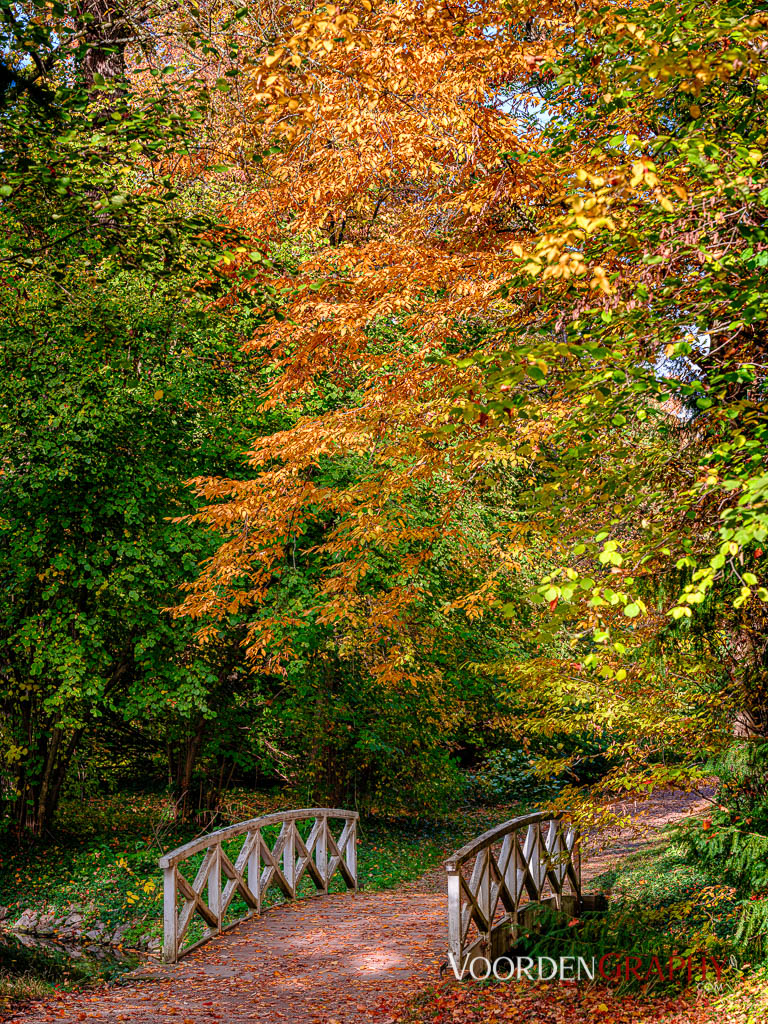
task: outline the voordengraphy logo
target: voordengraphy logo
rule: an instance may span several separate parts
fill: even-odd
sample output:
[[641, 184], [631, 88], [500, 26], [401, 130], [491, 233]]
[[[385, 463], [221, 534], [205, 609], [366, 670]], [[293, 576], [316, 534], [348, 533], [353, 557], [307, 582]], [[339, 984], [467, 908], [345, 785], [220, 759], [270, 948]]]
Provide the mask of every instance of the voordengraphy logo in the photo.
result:
[[451, 952], [447, 960], [457, 980], [470, 976], [473, 980], [485, 980], [492, 977], [500, 981], [527, 979], [531, 981], [576, 981], [583, 980], [628, 981], [632, 978], [642, 982], [654, 979], [662, 981], [684, 980], [688, 985], [696, 978], [703, 980], [713, 973], [716, 981], [720, 979], [724, 965], [714, 958], [703, 955], [683, 957], [675, 954], [667, 958], [631, 955], [626, 953], [606, 954], [599, 958], [586, 958], [571, 956], [553, 957], [501, 956], [492, 961], [482, 956], [475, 956], [460, 966]]

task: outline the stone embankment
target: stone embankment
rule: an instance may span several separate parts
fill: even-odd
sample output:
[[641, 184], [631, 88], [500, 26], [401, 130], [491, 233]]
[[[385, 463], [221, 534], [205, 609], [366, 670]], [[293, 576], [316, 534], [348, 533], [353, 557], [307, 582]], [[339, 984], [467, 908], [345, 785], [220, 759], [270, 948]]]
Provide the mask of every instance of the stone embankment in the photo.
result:
[[[131, 921], [120, 924], [113, 928], [101, 921], [86, 921], [81, 907], [71, 906], [61, 913], [39, 912], [26, 908], [15, 922], [9, 923], [7, 909], [0, 907], [0, 930], [6, 930], [12, 933], [22, 942], [26, 939], [53, 942], [66, 947], [81, 946], [92, 952], [104, 947], [123, 947], [129, 933], [135, 933], [139, 922]], [[130, 947], [155, 952], [161, 948], [161, 939], [146, 932], [131, 940]]]

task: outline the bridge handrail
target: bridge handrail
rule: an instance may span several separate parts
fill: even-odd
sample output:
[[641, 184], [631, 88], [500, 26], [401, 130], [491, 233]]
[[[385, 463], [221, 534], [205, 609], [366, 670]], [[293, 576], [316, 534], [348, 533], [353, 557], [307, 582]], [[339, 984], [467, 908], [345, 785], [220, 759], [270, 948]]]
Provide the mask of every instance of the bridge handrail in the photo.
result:
[[511, 833], [535, 823], [550, 820], [558, 820], [562, 818], [562, 813], [552, 814], [545, 812], [536, 812], [509, 820], [484, 832], [456, 851], [443, 863], [447, 871], [455, 870], [468, 859], [476, 854], [482, 848]]
[[221, 842], [245, 832], [290, 820], [304, 820], [310, 818], [323, 816], [336, 819], [353, 819], [357, 821], [359, 817], [357, 812], [333, 808], [307, 808], [283, 812], [279, 812], [246, 820], [220, 829], [191, 841], [164, 855], [159, 859], [159, 866], [164, 869], [183, 860], [216, 842]]
[[[263, 897], [270, 888], [277, 886], [289, 900], [299, 898], [298, 885], [306, 874], [318, 890], [327, 893], [330, 880], [338, 870], [348, 888], [357, 889], [357, 860], [356, 853], [358, 812], [336, 808], [304, 808], [265, 815], [228, 826], [193, 840], [161, 856], [158, 862], [164, 873], [164, 934], [163, 959], [170, 963], [222, 931], [224, 915], [235, 896], [239, 894], [249, 909], [245, 916], [229, 924], [227, 928], [260, 911]], [[184, 938], [195, 915], [202, 917], [206, 927], [201, 940], [183, 949]], [[204, 850], [204, 858], [192, 882], [179, 871], [179, 864]], [[233, 864], [221, 844], [241, 835], [246, 837]], [[265, 840], [261, 829], [280, 824], [281, 830], [272, 846]], [[345, 824], [337, 840], [328, 826], [329, 820], [341, 820]], [[297, 822], [314, 820], [306, 839], [301, 837]], [[179, 896], [184, 900], [181, 910], [176, 910]], [[222, 872], [227, 880], [222, 891]], [[207, 886], [207, 901], [202, 897]]]
[[[559, 910], [570, 896], [576, 908], [581, 900], [581, 868], [578, 831], [575, 826], [565, 821], [563, 813], [536, 812], [509, 820], [483, 833], [458, 850], [444, 862], [448, 885], [448, 920], [449, 956], [456, 969], [464, 969], [477, 954], [490, 957], [502, 955], [512, 947], [518, 925], [518, 917], [526, 897], [529, 903], [554, 904]], [[473, 923], [477, 928], [476, 938], [469, 935]], [[472, 867], [468, 878], [465, 868], [471, 861]], [[500, 904], [504, 912], [500, 918], [497, 913]], [[498, 852], [493, 849], [500, 844]]]

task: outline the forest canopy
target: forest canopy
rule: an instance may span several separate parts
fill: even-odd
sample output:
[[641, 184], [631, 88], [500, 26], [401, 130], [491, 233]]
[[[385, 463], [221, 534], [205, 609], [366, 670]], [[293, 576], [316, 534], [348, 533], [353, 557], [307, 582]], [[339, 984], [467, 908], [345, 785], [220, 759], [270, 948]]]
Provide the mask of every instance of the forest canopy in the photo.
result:
[[747, 766], [734, 786], [759, 832], [768, 833], [765, 755], [768, 743], [765, 418], [768, 165], [766, 154], [768, 8], [755, 3], [349, 3], [340, 5], [49, 3], [3, 1], [0, 61], [0, 259], [3, 269], [0, 392], [0, 805], [4, 830], [46, 831], [71, 787], [135, 781], [171, 792], [180, 817], [210, 817], [231, 785], [278, 786], [311, 803], [396, 812], [449, 807], [507, 763], [550, 782], [583, 822], [602, 813], [601, 795], [700, 784], [737, 752]]

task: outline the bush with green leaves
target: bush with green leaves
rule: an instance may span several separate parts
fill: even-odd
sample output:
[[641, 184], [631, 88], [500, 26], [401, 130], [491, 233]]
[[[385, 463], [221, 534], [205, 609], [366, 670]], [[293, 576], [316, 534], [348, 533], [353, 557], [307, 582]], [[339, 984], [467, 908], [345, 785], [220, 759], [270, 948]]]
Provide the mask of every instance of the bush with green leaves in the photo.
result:
[[535, 803], [546, 799], [558, 791], [564, 783], [561, 778], [543, 779], [537, 776], [534, 769], [535, 757], [522, 748], [503, 748], [492, 752], [486, 756], [479, 768], [469, 774], [469, 790], [472, 797], [479, 802], [496, 803], [507, 802], [511, 800]]
[[171, 745], [195, 729], [196, 721], [218, 715], [220, 701], [213, 697], [242, 662], [235, 623], [230, 646], [203, 653], [194, 644], [195, 623], [173, 622], [165, 610], [178, 599], [178, 589], [212, 548], [213, 539], [172, 520], [195, 506], [184, 479], [202, 472], [224, 472], [238, 462], [247, 438], [259, 429], [252, 368], [231, 336], [232, 328], [249, 329], [245, 312], [241, 322], [208, 314], [199, 300], [190, 299], [183, 278], [162, 283], [126, 272], [100, 284], [75, 271], [66, 277], [64, 296], [57, 284], [39, 278], [0, 296], [0, 545], [0, 810], [5, 821], [40, 829], [51, 822], [72, 758], [89, 746], [95, 733], [110, 726], [130, 749], [130, 735], [147, 728]]
[[[570, 784], [587, 784], [599, 779], [607, 770], [609, 763], [604, 755], [608, 742], [605, 737], [583, 734], [538, 738], [527, 748], [520, 746], [499, 748], [487, 754], [478, 768], [468, 774], [469, 793], [476, 800], [488, 803], [512, 801], [527, 802], [534, 805], [552, 798]], [[569, 768], [557, 774], [542, 774], [539, 757], [552, 758], [569, 757]]]
[[716, 801], [711, 812], [703, 821], [695, 819], [680, 826], [680, 836], [686, 848], [689, 861], [700, 865], [736, 890], [740, 908], [738, 928], [738, 937], [762, 950], [768, 931], [768, 743], [746, 739], [735, 742], [708, 766], [718, 779]]

